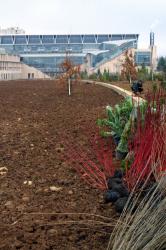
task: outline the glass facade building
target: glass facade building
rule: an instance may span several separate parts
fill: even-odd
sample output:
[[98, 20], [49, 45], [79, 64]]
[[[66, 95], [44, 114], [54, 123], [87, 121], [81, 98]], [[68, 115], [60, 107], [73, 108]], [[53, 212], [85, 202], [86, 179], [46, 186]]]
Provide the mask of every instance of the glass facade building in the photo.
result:
[[23, 62], [40, 70], [45, 73], [50, 74], [57, 74], [60, 70], [60, 65], [68, 54], [73, 62], [76, 65], [85, 63], [86, 55], [89, 53], [93, 53], [93, 66], [95, 67], [97, 64], [110, 59], [124, 52], [128, 48], [137, 48], [138, 34], [119, 34], [83, 35], [28, 35], [22, 34], [24, 35], [0, 35], [0, 48], [4, 48], [6, 52], [10, 54], [19, 55]]
[[135, 56], [135, 62], [137, 66], [145, 65], [146, 66], [150, 66], [151, 64], [151, 51], [149, 50], [150, 51], [146, 50], [148, 51], [136, 51]]

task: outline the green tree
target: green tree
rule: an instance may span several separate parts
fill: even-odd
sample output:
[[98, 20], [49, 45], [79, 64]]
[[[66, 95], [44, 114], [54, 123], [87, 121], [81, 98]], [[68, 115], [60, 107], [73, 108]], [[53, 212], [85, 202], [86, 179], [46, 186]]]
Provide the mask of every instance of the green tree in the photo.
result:
[[88, 79], [88, 74], [86, 68], [84, 71], [80, 73], [81, 79], [85, 79], [84, 80]]
[[101, 74], [100, 69], [98, 69], [97, 72], [98, 76]]
[[109, 81], [110, 80], [110, 76], [109, 71], [108, 72], [105, 68], [104, 71], [104, 72], [102, 76], [103, 81]]
[[160, 57], [158, 63], [157, 70], [162, 72], [166, 73], [166, 58], [162, 57]]
[[141, 80], [146, 81], [144, 80], [149, 80], [150, 76], [150, 75], [147, 68], [146, 67], [144, 63], [143, 63], [141, 67], [141, 68], [138, 69], [138, 78]]

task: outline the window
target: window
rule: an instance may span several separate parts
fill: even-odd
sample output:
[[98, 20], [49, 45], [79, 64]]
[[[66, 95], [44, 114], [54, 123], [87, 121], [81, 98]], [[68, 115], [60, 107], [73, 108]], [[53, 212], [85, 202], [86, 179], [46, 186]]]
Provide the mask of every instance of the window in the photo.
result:
[[40, 44], [40, 36], [36, 35], [30, 35], [29, 38], [29, 44]]
[[96, 42], [95, 37], [95, 35], [84, 35], [84, 39], [83, 42], [86, 43], [95, 43]]
[[82, 43], [81, 36], [82, 35], [71, 35], [70, 38], [69, 43]]
[[149, 66], [151, 63], [151, 55], [150, 51], [140, 51], [136, 52], [135, 56], [135, 60], [137, 65], [141, 65], [143, 64], [147, 66]]
[[108, 35], [98, 35], [98, 37], [97, 42], [100, 43], [104, 42], [109, 41], [109, 39]]
[[15, 36], [15, 44], [26, 44], [27, 43], [26, 36]]
[[56, 43], [68, 43], [68, 36], [66, 35], [57, 35], [56, 39]]
[[[116, 35], [112, 35], [111, 37], [111, 41], [113, 41], [122, 40], [123, 38], [124, 37], [120, 34]], [[129, 38], [125, 38], [128, 39], [129, 39]], [[130, 38], [130, 39], [131, 39], [132, 38]]]
[[11, 36], [2, 36], [1, 39], [1, 44], [13, 44], [13, 37]]
[[45, 44], [53, 44], [54, 42], [54, 36], [52, 35], [43, 35], [42, 38], [42, 43]]

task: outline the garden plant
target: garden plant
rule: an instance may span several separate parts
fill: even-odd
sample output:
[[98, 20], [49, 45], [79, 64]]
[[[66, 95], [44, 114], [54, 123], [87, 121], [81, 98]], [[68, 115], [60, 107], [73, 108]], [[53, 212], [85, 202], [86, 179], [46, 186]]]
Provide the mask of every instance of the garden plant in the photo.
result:
[[[132, 99], [125, 99], [125, 101], [113, 108], [109, 107], [106, 108], [108, 117], [108, 119], [98, 119], [97, 124], [101, 127], [105, 126], [109, 127], [110, 131], [104, 133], [103, 131], [91, 138], [93, 151], [91, 155], [92, 156], [94, 152], [95, 157], [90, 158], [85, 150], [77, 147], [70, 147], [68, 158], [74, 160], [76, 170], [87, 183], [94, 187], [104, 191], [104, 199], [106, 203], [111, 202], [115, 205], [116, 211], [121, 213], [127, 203], [131, 193], [137, 194], [137, 192], [144, 194], [146, 189], [151, 189], [151, 187], [160, 181], [166, 173], [166, 132], [166, 93], [161, 89], [160, 89], [147, 94], [145, 102], [139, 101], [135, 104]], [[116, 154], [118, 151], [125, 153], [124, 168], [122, 169], [116, 169], [116, 167], [113, 163], [113, 151], [110, 134], [113, 137], [116, 143]], [[119, 137], [117, 142], [115, 135]], [[140, 187], [144, 187], [142, 191]]]

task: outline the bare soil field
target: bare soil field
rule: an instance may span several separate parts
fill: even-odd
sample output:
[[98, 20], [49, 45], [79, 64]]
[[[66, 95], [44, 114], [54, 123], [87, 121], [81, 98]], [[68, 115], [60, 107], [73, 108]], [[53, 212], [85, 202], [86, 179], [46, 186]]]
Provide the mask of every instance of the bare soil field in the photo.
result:
[[[66, 86], [60, 85], [54, 81], [15, 81], [11, 82], [0, 82], [0, 249], [7, 250], [15, 249], [30, 250], [53, 250], [57, 249], [62, 250], [98, 250], [106, 248], [113, 224], [117, 216], [110, 204], [103, 204], [103, 195], [101, 191], [93, 189], [82, 181], [73, 168], [62, 156], [64, 149], [60, 143], [63, 135], [68, 135], [78, 142], [85, 143], [87, 148], [90, 147], [88, 140], [84, 135], [84, 131], [90, 133], [94, 130], [96, 119], [105, 115], [105, 106], [109, 104], [114, 105], [123, 98], [109, 89], [91, 84], [78, 83], [73, 86], [72, 92], [72, 96], [67, 96], [67, 91]], [[105, 218], [99, 216], [105, 216]]]

